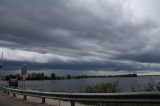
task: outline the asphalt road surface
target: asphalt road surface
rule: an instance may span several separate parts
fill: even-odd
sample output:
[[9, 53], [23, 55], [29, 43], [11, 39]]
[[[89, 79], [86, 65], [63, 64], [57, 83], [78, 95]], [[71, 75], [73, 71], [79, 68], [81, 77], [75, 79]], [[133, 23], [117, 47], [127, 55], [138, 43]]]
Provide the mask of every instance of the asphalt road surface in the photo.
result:
[[38, 103], [34, 103], [26, 101], [21, 100], [23, 99], [14, 98], [11, 96], [9, 96], [5, 94], [0, 93], [0, 106], [47, 106], [49, 105]]
[[[49, 99], [46, 100], [46, 104], [41, 104], [42, 100], [41, 102], [41, 98], [33, 97], [31, 97], [27, 96], [27, 100], [25, 101], [23, 100], [23, 96], [19, 95], [16, 95], [16, 97], [13, 97], [13, 94], [9, 95], [2, 93], [0, 93], [0, 106], [70, 106], [70, 102], [62, 101], [57, 100]], [[76, 103], [76, 106], [87, 106], [87, 105]]]

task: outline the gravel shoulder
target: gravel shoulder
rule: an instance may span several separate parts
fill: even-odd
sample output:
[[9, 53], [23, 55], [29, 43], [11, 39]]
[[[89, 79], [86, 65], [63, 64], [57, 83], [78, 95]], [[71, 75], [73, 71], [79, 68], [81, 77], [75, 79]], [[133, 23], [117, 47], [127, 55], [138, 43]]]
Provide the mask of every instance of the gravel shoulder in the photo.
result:
[[[70, 102], [62, 101], [51, 99], [46, 99], [46, 104], [41, 104], [41, 98], [27, 96], [27, 100], [25, 101], [23, 100], [23, 96], [21, 95], [16, 95], [16, 97], [12, 97], [14, 96], [12, 94], [8, 95], [3, 93], [0, 93], [0, 106], [70, 106]], [[86, 105], [77, 103], [74, 105], [79, 106], [88, 106]]]

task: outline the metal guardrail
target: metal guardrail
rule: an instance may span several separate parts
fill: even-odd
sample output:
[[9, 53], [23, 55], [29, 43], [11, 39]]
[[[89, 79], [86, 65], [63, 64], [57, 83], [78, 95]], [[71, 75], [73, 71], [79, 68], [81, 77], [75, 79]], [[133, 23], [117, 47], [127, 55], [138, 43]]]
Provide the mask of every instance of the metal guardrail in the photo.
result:
[[18, 89], [9, 88], [2, 86], [0, 86], [0, 89], [8, 94], [11, 93], [12, 93], [15, 98], [16, 94], [23, 95], [24, 95], [24, 100], [28, 99], [27, 98], [27, 96], [39, 97], [42, 98], [42, 103], [45, 103], [45, 100], [46, 98], [51, 99], [55, 99], [69, 101], [71, 102], [71, 106], [75, 106], [75, 102], [92, 102], [109, 103], [139, 103], [156, 104], [160, 104], [160, 92], [133, 92], [115, 93], [68, 93], [50, 92], [44, 92], [32, 90], [28, 90]]

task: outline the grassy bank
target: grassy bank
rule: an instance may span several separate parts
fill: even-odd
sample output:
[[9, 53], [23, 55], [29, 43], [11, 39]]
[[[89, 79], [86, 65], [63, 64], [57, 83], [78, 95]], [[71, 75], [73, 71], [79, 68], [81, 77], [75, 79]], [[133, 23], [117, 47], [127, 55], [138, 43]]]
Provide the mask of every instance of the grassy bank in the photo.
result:
[[[81, 90], [81, 92], [86, 93], [113, 93], [120, 92], [119, 88], [118, 87], [119, 84], [118, 81], [114, 81], [116, 82], [107, 82], [95, 85], [96, 86], [87, 86], [85, 89]], [[88, 105], [103, 106], [160, 106], [160, 104], [148, 104], [132, 103], [105, 103], [89, 102], [81, 102]], [[159, 93], [160, 89], [160, 82], [155, 83], [153, 82], [148, 82], [148, 83], [142, 90], [142, 87], [138, 89], [132, 88], [133, 92], [140, 91], [141, 89], [141, 92], [149, 92], [158, 91]]]

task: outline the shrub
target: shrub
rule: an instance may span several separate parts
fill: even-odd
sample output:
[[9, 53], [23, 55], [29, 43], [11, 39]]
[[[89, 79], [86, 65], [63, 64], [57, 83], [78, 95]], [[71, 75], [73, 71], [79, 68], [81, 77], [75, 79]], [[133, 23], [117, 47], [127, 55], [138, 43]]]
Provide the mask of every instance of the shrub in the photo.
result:
[[157, 91], [160, 91], [160, 82], [157, 82], [156, 87]]
[[103, 83], [93, 86], [89, 86], [84, 89], [83, 92], [88, 93], [115, 93], [118, 89], [117, 90], [118, 86], [118, 81], [114, 81], [116, 82], [107, 82]]

